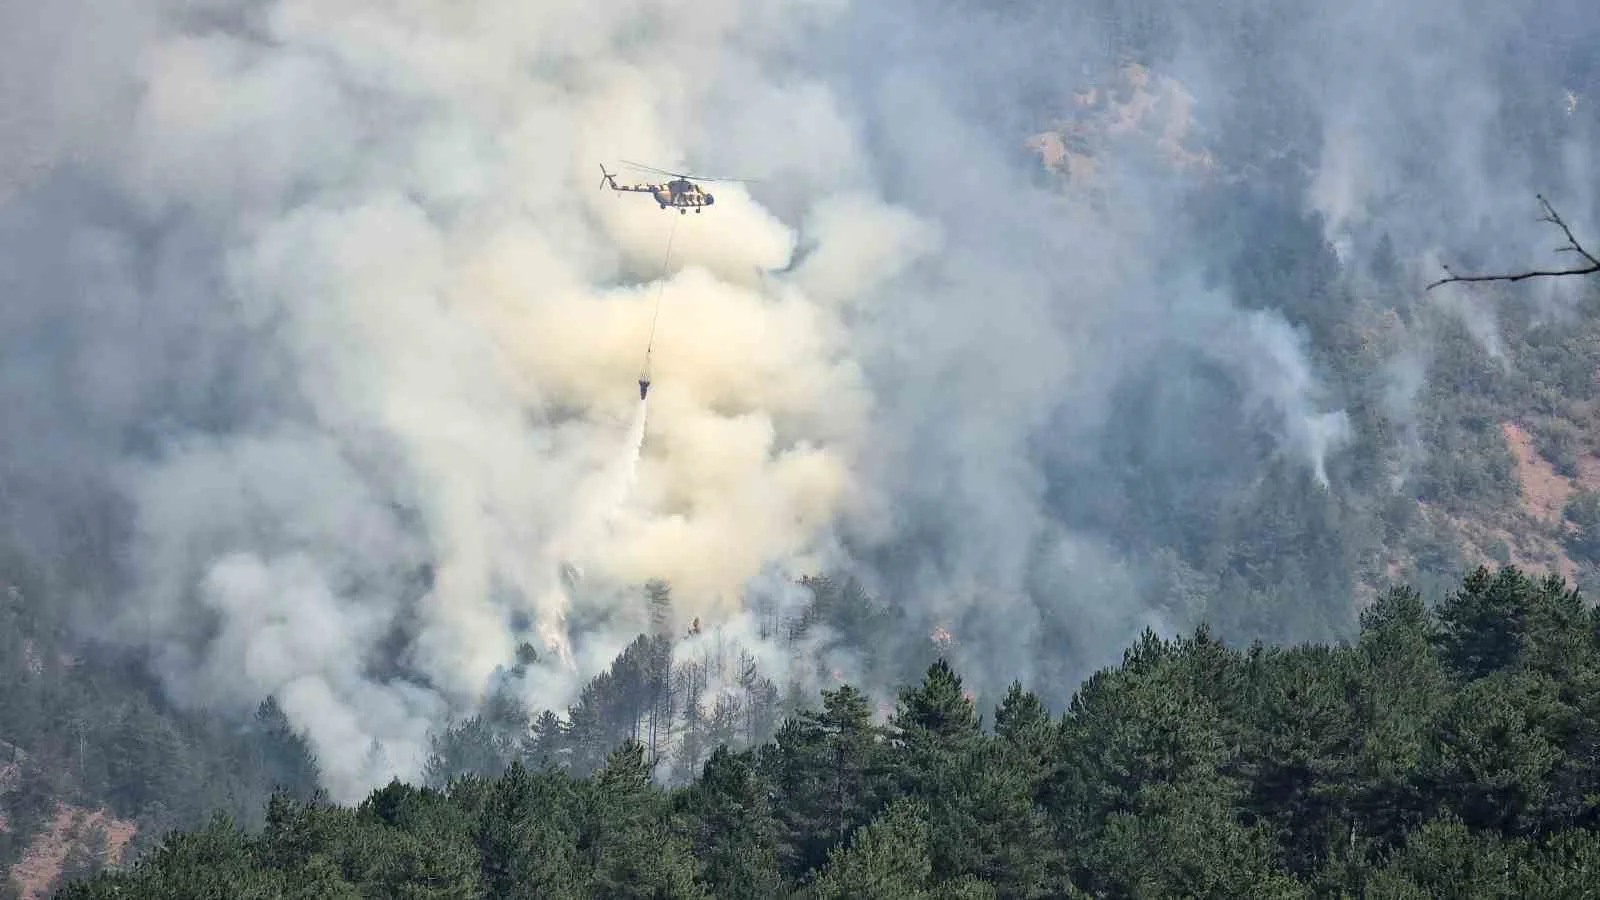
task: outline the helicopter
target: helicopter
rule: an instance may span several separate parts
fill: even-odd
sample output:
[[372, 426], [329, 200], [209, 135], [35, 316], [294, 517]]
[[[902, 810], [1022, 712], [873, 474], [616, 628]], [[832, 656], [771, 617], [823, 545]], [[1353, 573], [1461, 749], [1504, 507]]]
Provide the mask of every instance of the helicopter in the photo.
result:
[[624, 161], [626, 166], [670, 177], [672, 180], [662, 183], [620, 185], [616, 182], [614, 174], [608, 171], [604, 165], [600, 165], [603, 177], [600, 187], [610, 186], [613, 191], [646, 193], [651, 194], [661, 209], [677, 208], [680, 214], [686, 214], [691, 208], [696, 214], [715, 203], [715, 196], [703, 188], [697, 181], [713, 181], [734, 182], [748, 180], [733, 178], [710, 178], [676, 173]]

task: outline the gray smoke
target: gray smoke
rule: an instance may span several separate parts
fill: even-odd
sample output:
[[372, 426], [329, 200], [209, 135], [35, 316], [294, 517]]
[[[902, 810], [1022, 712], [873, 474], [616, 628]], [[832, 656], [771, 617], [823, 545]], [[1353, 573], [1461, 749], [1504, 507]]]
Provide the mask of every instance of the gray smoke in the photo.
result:
[[[531, 706], [559, 708], [646, 622], [636, 586], [654, 576], [673, 583], [681, 624], [696, 615], [784, 677], [789, 662], [757, 620], [798, 603], [788, 576], [847, 569], [912, 616], [908, 649], [944, 626], [981, 690], [1019, 677], [1058, 697], [1143, 628], [1186, 628], [1215, 584], [1176, 553], [1117, 526], [1143, 500], [1115, 485], [1206, 483], [1193, 506], [1248, 497], [1268, 471], [1296, 471], [1319, 496], [1336, 496], [1353, 425], [1313, 348], [1318, 304], [1299, 283], [1231, 278], [1232, 259], [1306, 225], [1317, 260], [1365, 267], [1386, 234], [1402, 265], [1517, 265], [1546, 251], [1549, 236], [1521, 223], [1535, 190], [1571, 199], [1570, 218], [1592, 223], [1595, 73], [1573, 42], [1530, 75], [1507, 50], [1584, 25], [1580, 3], [1473, 5], [1183, 8], [1155, 24], [1104, 1], [1027, 12], [953, 3], [503, 0], [464, 7], [222, 1], [107, 11], [81, 2], [0, 9], [0, 417], [4, 517], [18, 540], [116, 572], [85, 627], [148, 652], [176, 701], [245, 710], [271, 691], [312, 739], [340, 798], [421, 766], [428, 730], [472, 710], [524, 640], [545, 654], [520, 686]], [[755, 180], [713, 184], [717, 206], [680, 219], [641, 196], [596, 192], [597, 164], [621, 158]], [[637, 451], [635, 379], [658, 292], [663, 299], [644, 448]], [[1399, 350], [1390, 413], [1408, 417], [1426, 347]], [[1460, 293], [1445, 296], [1494, 348], [1494, 323]], [[1131, 39], [1152, 47], [1148, 70], [1119, 70], [1118, 50]], [[850, 677], [860, 664], [836, 646], [822, 668]], [[1262, 210], [1284, 199], [1311, 219], [1284, 224]], [[82, 538], [86, 517], [116, 522], [98, 542]], [[1537, 141], [1506, 128], [1526, 118], [1546, 128]], [[1075, 90], [1109, 106], [1076, 114]], [[1414, 432], [1393, 450], [1415, 465]]]

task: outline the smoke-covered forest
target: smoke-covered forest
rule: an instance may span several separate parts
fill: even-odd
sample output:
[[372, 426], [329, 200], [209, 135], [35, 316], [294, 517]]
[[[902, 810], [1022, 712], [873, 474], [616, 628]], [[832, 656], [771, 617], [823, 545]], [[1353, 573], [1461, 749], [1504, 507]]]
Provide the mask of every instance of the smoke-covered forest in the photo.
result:
[[1397, 588], [1369, 607], [1351, 646], [1229, 649], [1204, 629], [1169, 641], [1146, 631], [1119, 665], [1091, 677], [1058, 719], [1034, 693], [1015, 683], [988, 715], [980, 715], [957, 672], [940, 659], [903, 691], [887, 721], [876, 722], [869, 698], [849, 684], [827, 691], [757, 748], [712, 750], [692, 784], [666, 792], [653, 783], [648, 747], [629, 736], [581, 780], [572, 777], [585, 741], [565, 747], [541, 732], [504, 771], [453, 779], [444, 790], [392, 782], [352, 809], [275, 795], [263, 830], [246, 835], [226, 819], [169, 839], [131, 871], [75, 884], [59, 896], [77, 899], [139, 896], [848, 898], [1453, 896], [1582, 897], [1600, 873], [1600, 832], [1596, 831], [1600, 713], [1592, 687], [1600, 673], [1600, 618], [1555, 576], [1542, 582], [1510, 569], [1476, 571], [1431, 614], [1417, 593]]
[[[1428, 286], [1447, 272], [1517, 272], [1578, 262], [1536, 199], [1544, 196], [1587, 249], [1600, 248], [1592, 149], [1600, 123], [1600, 18], [1578, 0], [1342, 4], [785, 0], [487, 2], [468, 7], [298, 0], [162, 1], [114, 11], [74, 1], [0, 9], [0, 746], [0, 858], [19, 897], [145, 858], [132, 882], [178, 893], [217, 878], [229, 895], [668, 896], [1055, 896], [1437, 894], [1444, 884], [1548, 896], [1591, 867], [1594, 625], [1584, 597], [1600, 584], [1600, 275]], [[595, 183], [628, 160], [706, 175], [717, 204], [688, 216]], [[113, 896], [116, 879], [87, 883], [72, 896]]]

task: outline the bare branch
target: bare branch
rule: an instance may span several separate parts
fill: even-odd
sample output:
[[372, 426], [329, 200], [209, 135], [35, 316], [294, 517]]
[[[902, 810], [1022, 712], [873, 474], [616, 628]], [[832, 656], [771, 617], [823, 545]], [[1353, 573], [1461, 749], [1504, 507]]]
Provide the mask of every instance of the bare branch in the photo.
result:
[[1541, 195], [1536, 195], [1545, 213], [1539, 220], [1560, 227], [1568, 243], [1555, 249], [1557, 253], [1574, 253], [1586, 260], [1584, 264], [1573, 268], [1556, 270], [1532, 270], [1518, 273], [1469, 275], [1455, 275], [1448, 266], [1443, 266], [1447, 276], [1429, 284], [1426, 289], [1430, 290], [1444, 284], [1458, 282], [1487, 282], [1498, 281], [1513, 282], [1540, 277], [1559, 277], [1600, 273], [1600, 259], [1580, 244], [1568, 225], [1545, 198]]

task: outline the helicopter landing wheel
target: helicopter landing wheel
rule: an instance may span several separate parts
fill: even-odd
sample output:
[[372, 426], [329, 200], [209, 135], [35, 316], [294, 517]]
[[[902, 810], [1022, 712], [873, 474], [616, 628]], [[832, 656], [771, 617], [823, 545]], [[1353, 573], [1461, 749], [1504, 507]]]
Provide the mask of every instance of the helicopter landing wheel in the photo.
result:
[[702, 209], [697, 207], [697, 208], [693, 209], [696, 214], [700, 214], [702, 211]]
[[680, 215], [686, 214], [687, 210], [685, 209], [679, 208]]

